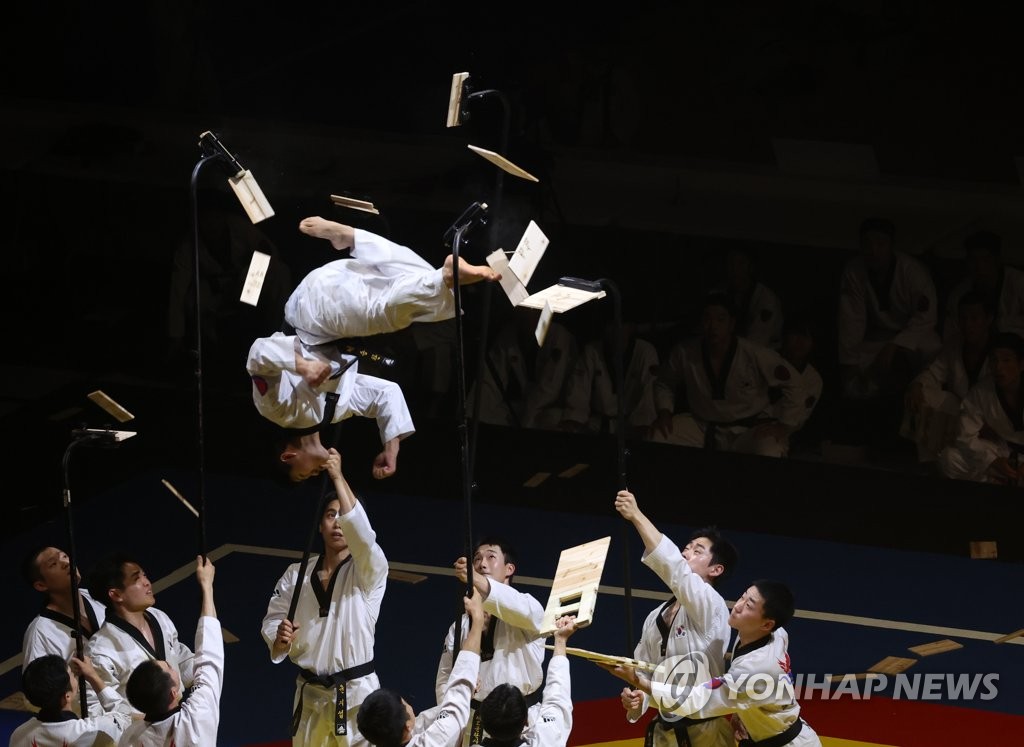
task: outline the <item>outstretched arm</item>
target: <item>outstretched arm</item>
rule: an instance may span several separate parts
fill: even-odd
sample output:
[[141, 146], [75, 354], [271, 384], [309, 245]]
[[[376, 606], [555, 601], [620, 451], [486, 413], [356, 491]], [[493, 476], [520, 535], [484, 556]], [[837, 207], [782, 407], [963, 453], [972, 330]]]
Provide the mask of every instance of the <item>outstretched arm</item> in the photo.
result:
[[650, 553], [660, 544], [663, 535], [639, 509], [634, 495], [627, 490], [622, 490], [617, 493], [615, 501], [615, 508], [623, 517], [634, 525], [644, 543], [646, 552]]

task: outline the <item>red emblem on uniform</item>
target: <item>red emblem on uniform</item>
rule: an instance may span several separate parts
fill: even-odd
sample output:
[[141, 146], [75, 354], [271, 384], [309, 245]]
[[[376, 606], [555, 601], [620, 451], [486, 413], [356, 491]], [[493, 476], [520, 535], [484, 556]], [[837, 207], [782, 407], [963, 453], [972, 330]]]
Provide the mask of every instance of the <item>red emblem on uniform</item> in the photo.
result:
[[786, 652], [784, 660], [777, 660], [778, 664], [784, 673], [789, 674], [791, 671], [791, 662], [790, 655]]
[[252, 376], [252, 381], [254, 385], [259, 392], [261, 396], [266, 394], [268, 389], [268, 385], [266, 381], [263, 377], [259, 376]]
[[791, 377], [790, 369], [786, 366], [781, 364], [776, 367], [774, 374], [775, 378], [781, 381], [788, 381]]

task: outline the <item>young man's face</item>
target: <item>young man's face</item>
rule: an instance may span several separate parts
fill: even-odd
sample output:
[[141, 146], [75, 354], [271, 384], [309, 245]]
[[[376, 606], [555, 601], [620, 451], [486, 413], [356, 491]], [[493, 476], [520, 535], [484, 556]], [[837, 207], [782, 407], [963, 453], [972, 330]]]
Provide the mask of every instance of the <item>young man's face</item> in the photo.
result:
[[862, 235], [860, 242], [860, 248], [866, 267], [872, 271], [882, 271], [887, 270], [892, 257], [892, 239], [885, 231], [869, 230]]
[[985, 341], [988, 331], [993, 320], [982, 304], [963, 304], [959, 310], [958, 317], [959, 324], [964, 340], [971, 343], [981, 343]]
[[985, 249], [973, 249], [967, 251], [966, 264], [968, 274], [977, 289], [984, 290], [994, 289], [998, 281], [1000, 266], [1000, 260], [995, 254]]
[[682, 551], [682, 557], [686, 560], [692, 571], [706, 581], [708, 581], [721, 574], [723, 567], [719, 564], [712, 564], [712, 550], [713, 544], [708, 537], [697, 537], [689, 542]]
[[476, 550], [473, 560], [474, 571], [479, 574], [499, 583], [508, 583], [508, 579], [514, 574], [515, 566], [511, 563], [506, 562], [504, 553], [499, 545], [481, 545]]
[[774, 621], [764, 616], [764, 601], [756, 587], [751, 585], [735, 603], [728, 619], [728, 624], [739, 632], [740, 639], [748, 642], [761, 637], [770, 632], [774, 625]]
[[735, 325], [735, 320], [725, 307], [713, 305], [703, 310], [701, 326], [703, 335], [710, 345], [723, 345], [731, 339]]
[[299, 443], [286, 445], [279, 458], [288, 465], [289, 479], [294, 482], [300, 482], [319, 474], [324, 470], [329, 454], [322, 444], [318, 433], [314, 433], [310, 438], [300, 439]]
[[[53, 593], [65, 592], [70, 590], [70, 562], [67, 554], [55, 547], [48, 547], [36, 557], [36, 561], [41, 579], [34, 582], [34, 587], [38, 590]], [[76, 572], [76, 580], [80, 580], [80, 574]]]
[[1019, 385], [1022, 368], [1022, 364], [1015, 351], [1005, 348], [995, 348], [990, 355], [990, 361], [993, 377], [998, 387], [1005, 389], [1012, 388]]
[[340, 502], [333, 499], [327, 506], [321, 519], [320, 530], [326, 551], [339, 552], [348, 548], [347, 542], [342, 531], [338, 517], [340, 513]]
[[122, 605], [126, 611], [133, 612], [143, 611], [155, 604], [155, 598], [150, 581], [141, 567], [133, 562], [125, 563], [122, 569], [124, 589], [112, 589], [110, 593], [114, 601]]

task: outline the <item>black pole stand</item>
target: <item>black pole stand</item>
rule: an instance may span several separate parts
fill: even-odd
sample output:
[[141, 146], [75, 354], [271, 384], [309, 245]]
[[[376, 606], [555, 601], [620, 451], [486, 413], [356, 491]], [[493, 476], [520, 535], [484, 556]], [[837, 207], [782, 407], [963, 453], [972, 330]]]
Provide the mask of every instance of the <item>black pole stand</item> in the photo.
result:
[[[75, 656], [80, 660], [84, 658], [81, 624], [81, 604], [77, 570], [77, 557], [73, 524], [70, 485], [69, 479], [71, 455], [77, 446], [93, 438], [92, 436], [75, 437], [65, 450], [62, 461], [64, 483], [63, 494], [64, 511], [67, 535], [72, 613], [72, 633], [75, 643]], [[81, 718], [87, 718], [88, 714], [85, 677], [79, 675], [79, 688], [81, 711]]]
[[195, 354], [196, 358], [195, 370], [197, 405], [197, 450], [199, 483], [198, 488], [198, 542], [199, 552], [205, 561], [207, 554], [206, 531], [204, 420], [203, 409], [204, 402], [203, 385], [203, 348], [201, 298], [200, 239], [198, 213], [198, 195], [197, 188], [199, 175], [203, 167], [211, 161], [223, 158], [219, 153], [205, 153], [193, 168], [190, 185], [191, 215], [193, 233], [196, 346]]
[[[612, 354], [614, 358], [614, 374], [618, 393], [616, 430], [617, 442], [617, 482], [618, 490], [628, 490], [627, 469], [627, 450], [625, 441], [626, 419], [625, 421], [623, 343], [622, 334], [623, 330], [621, 300], [621, 296], [617, 285], [609, 279], [603, 277], [597, 281], [607, 289], [612, 298], [614, 319], [614, 341]], [[630, 572], [630, 541], [632, 534], [629, 526], [623, 522], [622, 526], [624, 546], [623, 568], [624, 578], [624, 601], [626, 620], [627, 651], [632, 651], [635, 644], [633, 634], [632, 599]]]
[[[614, 361], [614, 376], [617, 394], [616, 432], [617, 444], [617, 490], [628, 490], [627, 470], [626, 423], [625, 419], [623, 354], [622, 335], [623, 327], [622, 318], [621, 295], [617, 285], [609, 278], [602, 278], [595, 281], [583, 280], [576, 278], [561, 278], [561, 284], [593, 292], [599, 292], [603, 287], [612, 298], [614, 321], [614, 336], [612, 354]], [[632, 599], [630, 572], [630, 545], [631, 533], [628, 526], [623, 523], [623, 535], [624, 561], [623, 565], [624, 583], [624, 601], [626, 620], [627, 650], [634, 650], [633, 630]]]

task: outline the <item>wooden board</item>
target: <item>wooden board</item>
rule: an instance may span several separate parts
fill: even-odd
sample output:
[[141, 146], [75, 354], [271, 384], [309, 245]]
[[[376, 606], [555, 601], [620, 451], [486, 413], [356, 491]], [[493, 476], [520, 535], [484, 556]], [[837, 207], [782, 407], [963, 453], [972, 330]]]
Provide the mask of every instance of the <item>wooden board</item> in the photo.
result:
[[868, 668], [868, 672], [874, 672], [886, 674], [897, 674], [906, 670], [916, 663], [916, 659], [888, 656], [874, 665]]
[[1013, 639], [1024, 635], [1024, 628], [1023, 628], [997, 638], [993, 642], [997, 644], [1001, 644]]
[[[657, 665], [652, 663], [621, 656], [609, 655], [578, 648], [568, 647], [566, 649], [567, 654], [587, 659], [596, 663], [627, 667], [641, 671], [656, 671]], [[549, 644], [544, 647], [549, 650], [554, 650], [554, 646]]]
[[909, 647], [909, 650], [920, 656], [928, 656], [962, 648], [962, 644], [956, 642], [950, 639], [944, 639], [935, 642]]
[[973, 559], [998, 559], [998, 550], [997, 543], [993, 541], [973, 541], [969, 543], [970, 551], [970, 557]]
[[552, 634], [556, 628], [556, 620], [563, 615], [575, 615], [577, 628], [589, 625], [592, 621], [597, 598], [597, 592], [611, 540], [610, 536], [565, 549], [561, 553], [540, 630], [543, 637]]

